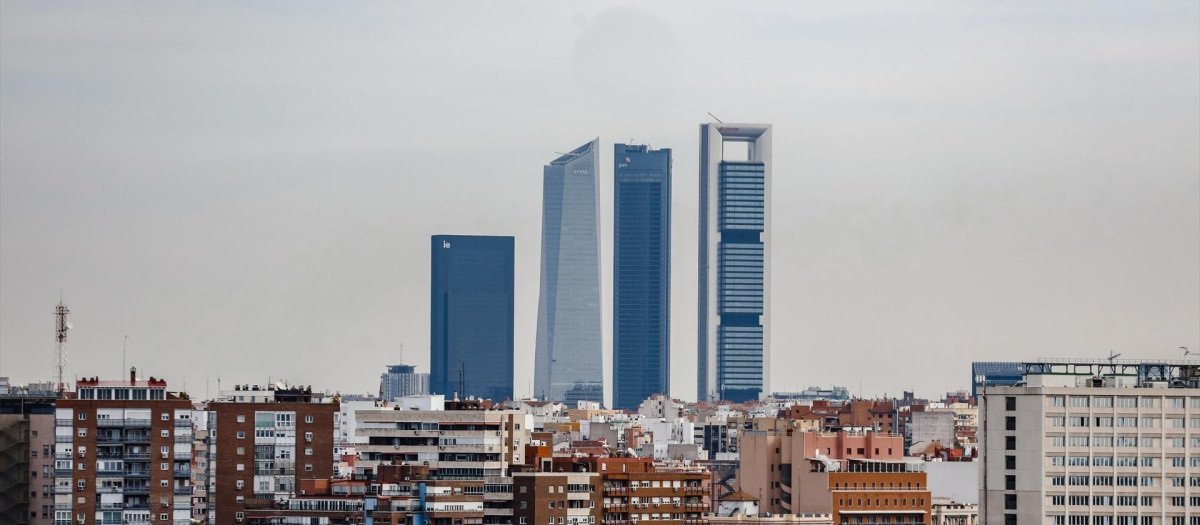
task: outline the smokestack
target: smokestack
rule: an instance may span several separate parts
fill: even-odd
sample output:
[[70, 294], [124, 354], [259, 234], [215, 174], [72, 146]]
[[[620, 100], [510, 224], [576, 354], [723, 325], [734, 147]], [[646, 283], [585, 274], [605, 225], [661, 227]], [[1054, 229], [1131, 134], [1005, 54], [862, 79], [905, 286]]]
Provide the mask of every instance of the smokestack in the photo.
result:
[[131, 367], [130, 370], [130, 382], [132, 383], [136, 382], [136, 367]]

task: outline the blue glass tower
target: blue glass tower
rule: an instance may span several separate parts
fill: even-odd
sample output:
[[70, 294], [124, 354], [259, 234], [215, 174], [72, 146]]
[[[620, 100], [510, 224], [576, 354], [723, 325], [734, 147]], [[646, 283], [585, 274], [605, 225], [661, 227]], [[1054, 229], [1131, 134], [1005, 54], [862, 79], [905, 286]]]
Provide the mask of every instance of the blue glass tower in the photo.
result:
[[430, 359], [431, 367], [429, 389], [431, 393], [450, 396], [457, 392], [460, 397], [472, 396], [500, 401], [513, 398], [514, 341], [514, 237], [443, 235], [433, 235], [432, 243]]
[[641, 401], [656, 393], [670, 394], [669, 322], [670, 314], [670, 257], [671, 149], [651, 150], [648, 146], [616, 144], [614, 148], [613, 361], [613, 408], [636, 410]]
[[603, 401], [599, 246], [599, 211], [597, 139], [559, 157], [543, 168], [543, 208], [541, 274], [535, 361], [535, 396], [571, 403], [582, 400]]
[[770, 278], [770, 244], [771, 128], [770, 124], [736, 124], [710, 123], [701, 125], [699, 238], [698, 343], [698, 400], [743, 401], [756, 399], [769, 390]]

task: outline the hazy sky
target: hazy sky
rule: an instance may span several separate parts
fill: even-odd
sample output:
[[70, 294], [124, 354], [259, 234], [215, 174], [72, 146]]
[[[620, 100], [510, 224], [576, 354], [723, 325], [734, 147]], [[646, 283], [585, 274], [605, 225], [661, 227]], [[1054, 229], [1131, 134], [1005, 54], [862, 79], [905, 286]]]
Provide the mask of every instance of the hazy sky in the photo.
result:
[[[536, 325], [542, 164], [595, 137], [674, 148], [672, 394], [695, 398], [698, 125], [711, 112], [725, 121], [774, 124], [772, 382], [777, 391], [833, 383], [874, 395], [911, 389], [925, 396], [968, 385], [970, 361], [1067, 356], [1180, 357], [1179, 345], [1200, 351], [1200, 2], [673, 3], [225, 2], [68, 3], [0, 1], [0, 373], [20, 382], [50, 379], [54, 360], [52, 308], [61, 290], [73, 312], [70, 375], [118, 376], [123, 335], [129, 334], [129, 363], [201, 396], [217, 387], [283, 378], [327, 390], [375, 392], [383, 367], [403, 359], [428, 371], [430, 234], [513, 234], [516, 238], [516, 393], [530, 392]], [[610, 371], [612, 158], [601, 155], [606, 369]]]

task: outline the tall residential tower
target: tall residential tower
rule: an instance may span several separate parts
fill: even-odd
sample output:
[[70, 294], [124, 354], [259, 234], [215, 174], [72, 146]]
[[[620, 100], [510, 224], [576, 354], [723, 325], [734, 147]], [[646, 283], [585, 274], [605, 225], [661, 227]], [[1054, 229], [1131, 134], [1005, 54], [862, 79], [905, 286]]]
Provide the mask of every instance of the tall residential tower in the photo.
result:
[[613, 345], [613, 408], [636, 410], [641, 402], [655, 393], [669, 394], [670, 364], [669, 353], [670, 281], [671, 149], [652, 150], [646, 145], [615, 144], [614, 149]]
[[430, 362], [429, 390], [433, 393], [451, 396], [487, 398], [498, 402], [513, 397], [514, 341], [514, 238], [505, 236], [433, 235], [432, 240]]
[[700, 126], [700, 184], [698, 278], [698, 399], [741, 401], [756, 399], [768, 389], [770, 309], [769, 272], [770, 246], [771, 130], [770, 124], [741, 124], [707, 123]]
[[597, 139], [559, 157], [543, 168], [543, 214], [540, 291], [536, 345], [535, 380], [535, 396], [571, 403], [581, 400], [603, 401], [599, 250], [599, 211]]

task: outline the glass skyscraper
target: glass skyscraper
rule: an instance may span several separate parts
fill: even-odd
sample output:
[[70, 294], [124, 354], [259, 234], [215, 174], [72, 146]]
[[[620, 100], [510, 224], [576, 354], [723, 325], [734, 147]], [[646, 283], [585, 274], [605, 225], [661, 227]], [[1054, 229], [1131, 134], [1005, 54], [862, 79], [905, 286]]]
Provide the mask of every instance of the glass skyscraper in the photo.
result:
[[433, 235], [432, 240], [430, 373], [429, 388], [431, 393], [449, 396], [488, 398], [498, 402], [513, 397], [514, 339], [514, 237], [505, 236]]
[[698, 303], [698, 399], [740, 402], [757, 398], [769, 389], [770, 255], [771, 126], [767, 124], [738, 124], [708, 123], [700, 126], [699, 283]]
[[599, 245], [599, 211], [597, 139], [559, 157], [543, 168], [543, 213], [540, 290], [536, 344], [535, 377], [535, 396], [570, 403], [581, 400], [603, 401]]
[[656, 393], [670, 395], [669, 321], [670, 317], [670, 271], [671, 149], [651, 150], [645, 145], [615, 144], [614, 149], [613, 361], [613, 408], [636, 410], [641, 401]]

